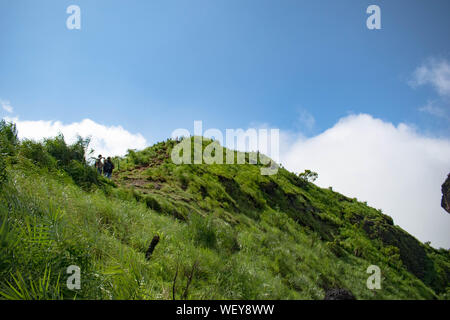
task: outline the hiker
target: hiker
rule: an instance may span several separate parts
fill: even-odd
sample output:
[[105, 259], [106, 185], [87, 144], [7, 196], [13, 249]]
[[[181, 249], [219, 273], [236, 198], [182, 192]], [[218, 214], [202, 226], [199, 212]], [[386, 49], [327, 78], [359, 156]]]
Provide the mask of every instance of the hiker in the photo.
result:
[[108, 157], [105, 162], [103, 166], [103, 171], [106, 178], [111, 179], [111, 175], [113, 170], [115, 167], [111, 160], [111, 157]]
[[103, 159], [105, 158], [101, 156], [103, 155], [99, 155], [95, 163], [95, 167], [97, 168], [98, 175], [99, 173], [101, 176], [103, 168], [104, 164], [103, 165], [102, 159]]

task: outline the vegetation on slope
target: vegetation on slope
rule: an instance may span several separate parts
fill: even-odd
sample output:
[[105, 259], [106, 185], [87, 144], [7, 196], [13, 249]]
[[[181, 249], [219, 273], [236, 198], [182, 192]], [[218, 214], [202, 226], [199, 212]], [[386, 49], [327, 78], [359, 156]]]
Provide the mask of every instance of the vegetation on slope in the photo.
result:
[[[111, 182], [99, 176], [85, 160], [88, 141], [81, 139], [73, 145], [67, 145], [61, 136], [41, 142], [19, 141], [13, 125], [2, 122], [0, 126], [0, 189], [0, 294], [2, 298], [68, 299], [322, 299], [328, 289], [345, 287], [359, 299], [424, 299], [449, 298], [450, 257], [448, 250], [436, 249], [421, 243], [393, 223], [391, 218], [357, 200], [317, 186], [282, 168], [273, 176], [262, 176], [258, 165], [174, 165], [169, 157], [176, 141], [168, 140], [138, 152], [130, 151], [126, 157], [115, 159], [118, 168]], [[382, 290], [370, 290], [366, 288], [367, 268], [377, 264], [382, 270]], [[66, 268], [74, 264], [81, 268], [81, 290], [68, 290]], [[160, 240], [149, 260], [144, 256], [154, 235], [159, 235]]]

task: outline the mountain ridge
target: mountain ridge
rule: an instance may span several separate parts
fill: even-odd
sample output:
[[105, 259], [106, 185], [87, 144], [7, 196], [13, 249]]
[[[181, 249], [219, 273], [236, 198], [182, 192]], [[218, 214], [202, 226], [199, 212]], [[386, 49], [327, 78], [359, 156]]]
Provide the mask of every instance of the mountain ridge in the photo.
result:
[[[0, 127], [2, 171], [0, 205], [1, 238], [0, 295], [4, 298], [28, 298], [134, 299], [321, 299], [343, 290], [358, 299], [448, 299], [450, 272], [449, 250], [433, 248], [419, 241], [395, 224], [392, 218], [358, 200], [318, 186], [281, 167], [276, 175], [264, 176], [260, 174], [261, 164], [208, 165], [204, 164], [173, 164], [170, 155], [177, 141], [169, 139], [140, 151], [130, 150], [126, 156], [114, 159], [116, 166], [112, 181], [101, 177], [86, 160], [88, 141], [81, 139], [73, 145], [67, 145], [62, 136], [40, 142], [18, 140], [14, 125], [2, 123]], [[65, 267], [76, 264], [83, 271], [81, 291], [68, 290], [64, 285]], [[367, 288], [368, 268], [373, 264], [381, 269], [381, 290], [371, 290]], [[48, 283], [47, 290], [35, 293], [31, 288], [43, 282]], [[202, 149], [211, 141], [204, 139]]]

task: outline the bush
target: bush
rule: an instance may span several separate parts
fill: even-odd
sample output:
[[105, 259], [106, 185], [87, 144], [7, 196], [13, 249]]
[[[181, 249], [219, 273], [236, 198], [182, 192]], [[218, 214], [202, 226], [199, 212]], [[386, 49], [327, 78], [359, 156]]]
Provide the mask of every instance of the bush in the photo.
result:
[[17, 134], [17, 130], [15, 124], [11, 123], [7, 123], [5, 120], [1, 120], [0, 123], [0, 187], [7, 179], [7, 174], [6, 170], [8, 162], [10, 162], [11, 158], [16, 155], [17, 149], [19, 142]]
[[67, 145], [62, 134], [50, 139], [45, 139], [44, 144], [47, 152], [57, 160], [59, 166], [63, 168], [69, 166], [72, 161], [75, 160], [83, 164], [86, 164], [87, 148], [90, 142], [90, 139], [84, 139], [79, 136], [75, 143], [71, 145]]
[[99, 177], [97, 172], [95, 168], [79, 162], [80, 161], [72, 160], [64, 169], [72, 178], [76, 184], [84, 188], [89, 188], [93, 185], [99, 185]]
[[56, 160], [49, 154], [44, 146], [40, 143], [35, 142], [30, 140], [24, 140], [20, 147], [20, 153], [25, 157], [31, 160], [33, 163], [42, 167], [51, 168], [56, 168]]
[[142, 152], [137, 153], [136, 151], [130, 149], [127, 154], [126, 157], [128, 157], [134, 165], [148, 165], [149, 163], [149, 157], [147, 156]]
[[313, 182], [318, 178], [318, 174], [317, 173], [310, 170], [305, 170], [304, 172], [299, 174], [299, 178], [300, 178], [305, 181], [309, 182]]
[[4, 120], [0, 120], [0, 152], [1, 156], [15, 156], [19, 142], [16, 125], [12, 123], [8, 123]]

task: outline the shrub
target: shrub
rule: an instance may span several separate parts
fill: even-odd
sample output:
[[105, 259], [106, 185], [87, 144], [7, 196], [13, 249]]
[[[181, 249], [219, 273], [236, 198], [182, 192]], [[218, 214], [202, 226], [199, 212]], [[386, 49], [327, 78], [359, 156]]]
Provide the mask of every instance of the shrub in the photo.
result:
[[130, 159], [133, 164], [138, 165], [148, 165], [150, 157], [145, 154], [143, 153], [145, 152], [137, 152], [133, 150], [129, 149], [127, 154], [126, 157]]
[[304, 180], [308, 182], [313, 182], [318, 178], [318, 174], [317, 173], [310, 170], [305, 170], [304, 172], [299, 174], [299, 177]]
[[13, 156], [16, 154], [17, 146], [19, 145], [19, 141], [17, 132], [16, 125], [12, 123], [8, 123], [4, 120], [0, 120], [0, 154], [3, 156]]
[[93, 185], [99, 185], [99, 177], [96, 169], [92, 167], [78, 161], [72, 160], [64, 169], [72, 178], [76, 184], [84, 188], [89, 188]]
[[56, 168], [56, 160], [49, 154], [44, 146], [40, 143], [35, 142], [31, 140], [24, 140], [21, 144], [20, 149], [20, 153], [25, 157], [31, 160], [35, 164], [43, 167], [52, 168]]
[[83, 164], [86, 164], [87, 148], [90, 142], [90, 139], [84, 139], [79, 136], [75, 143], [71, 145], [67, 145], [62, 134], [59, 134], [57, 137], [49, 139], [45, 139], [44, 142], [45, 147], [49, 154], [57, 160], [60, 167], [65, 167], [70, 165], [71, 161], [75, 160]]

